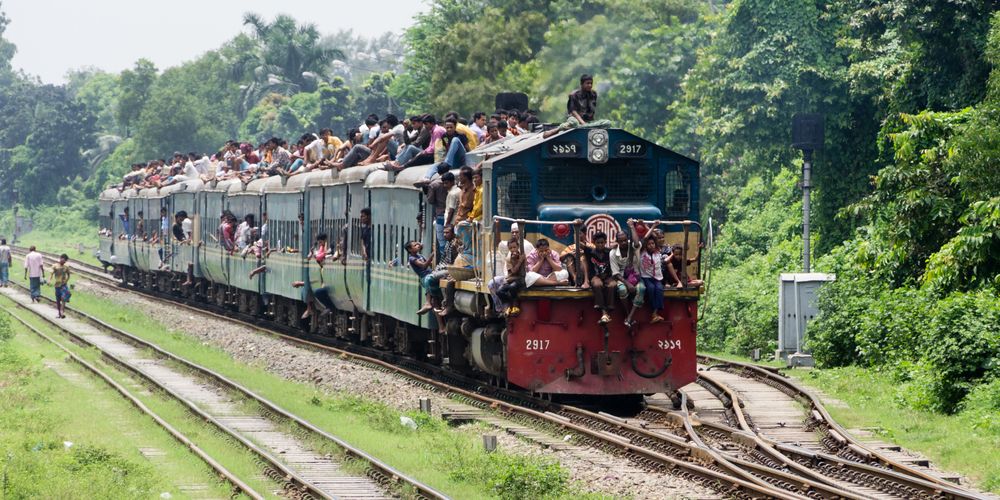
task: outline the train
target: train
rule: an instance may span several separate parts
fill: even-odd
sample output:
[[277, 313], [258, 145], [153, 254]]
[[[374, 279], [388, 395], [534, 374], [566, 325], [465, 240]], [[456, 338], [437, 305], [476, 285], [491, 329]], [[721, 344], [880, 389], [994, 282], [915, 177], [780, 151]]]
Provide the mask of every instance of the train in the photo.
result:
[[[590, 290], [576, 285], [533, 287], [521, 291], [519, 316], [489, 315], [492, 298], [486, 285], [496, 272], [497, 243], [509, 239], [515, 222], [526, 240], [548, 239], [556, 252], [600, 231], [612, 241], [628, 220], [660, 221], [668, 243], [681, 245], [686, 261], [684, 273], [695, 278], [699, 275], [701, 226], [698, 222], [699, 162], [619, 128], [576, 128], [549, 135], [532, 131], [483, 145], [469, 152], [466, 164], [479, 164], [483, 177], [483, 218], [468, 227], [470, 265], [454, 273], [454, 312], [444, 318], [441, 332], [435, 314], [417, 315], [424, 299], [418, 278], [406, 264], [405, 243], [416, 239], [432, 249], [435, 236], [426, 194], [419, 185], [426, 168], [410, 168], [395, 174], [378, 164], [259, 179], [250, 182], [190, 180], [156, 189], [106, 189], [99, 197], [100, 257], [127, 285], [215, 305], [319, 335], [389, 351], [545, 397], [627, 398], [658, 393], [671, 393], [696, 379], [696, 334], [701, 287], [665, 288], [664, 322], [652, 323], [648, 306], [636, 312], [634, 326], [625, 326], [619, 306], [611, 323], [602, 324]], [[246, 214], [267, 215], [269, 254], [256, 255], [227, 251], [215, 236], [222, 212], [228, 210], [241, 219]], [[145, 228], [159, 229], [161, 209], [170, 217], [183, 209], [192, 220], [193, 238], [189, 245], [167, 238], [153, 242], [134, 236], [140, 211]], [[344, 238], [346, 257], [322, 266], [306, 256], [311, 243], [319, 233]], [[295, 282], [328, 286], [334, 307], [303, 319], [309, 287], [294, 287]], [[370, 246], [367, 260], [362, 257], [362, 211], [370, 209]], [[263, 266], [265, 270], [251, 277], [251, 271]]]

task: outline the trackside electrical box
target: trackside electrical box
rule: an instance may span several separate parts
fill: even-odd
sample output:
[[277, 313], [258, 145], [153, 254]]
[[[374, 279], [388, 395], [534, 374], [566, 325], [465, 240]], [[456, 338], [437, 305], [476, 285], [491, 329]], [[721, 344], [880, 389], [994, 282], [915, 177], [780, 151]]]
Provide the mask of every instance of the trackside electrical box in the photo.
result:
[[816, 302], [817, 293], [824, 284], [835, 280], [835, 275], [822, 273], [785, 273], [780, 275], [779, 290], [779, 308], [778, 345], [775, 355], [775, 359], [787, 359], [791, 365], [811, 365], [812, 361], [805, 349], [804, 343], [807, 333], [807, 325], [818, 313]]

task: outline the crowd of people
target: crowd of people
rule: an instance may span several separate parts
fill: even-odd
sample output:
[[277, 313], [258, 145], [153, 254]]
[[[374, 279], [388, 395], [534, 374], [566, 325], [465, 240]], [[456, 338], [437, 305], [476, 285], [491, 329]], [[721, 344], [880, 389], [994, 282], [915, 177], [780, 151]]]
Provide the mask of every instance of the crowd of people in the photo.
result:
[[293, 145], [283, 138], [273, 137], [257, 145], [233, 140], [227, 141], [223, 148], [212, 155], [175, 152], [170, 160], [157, 159], [135, 164], [116, 186], [121, 191], [128, 189], [160, 188], [189, 180], [200, 180], [206, 182], [238, 179], [245, 183], [272, 176], [292, 176], [316, 170], [341, 170], [355, 166], [379, 164], [382, 168], [396, 172], [413, 167], [426, 166], [425, 186], [436, 173], [466, 166], [466, 153], [481, 145], [524, 133], [539, 122], [533, 114], [516, 110], [498, 110], [491, 115], [477, 111], [469, 121], [455, 112], [448, 113], [439, 121], [433, 114], [415, 115], [402, 121], [392, 113], [380, 118], [373, 114], [368, 116], [361, 125], [347, 130], [342, 139], [327, 127], [316, 133], [305, 133]]
[[637, 309], [648, 303], [652, 311], [650, 323], [658, 323], [664, 320], [661, 313], [664, 306], [663, 292], [665, 288], [697, 287], [703, 283], [699, 280], [689, 278], [684, 268], [696, 261], [697, 257], [684, 258], [682, 245], [667, 245], [662, 230], [658, 228], [660, 221], [655, 221], [650, 229], [639, 221], [629, 220], [627, 224], [630, 230], [618, 232], [611, 243], [606, 233], [597, 232], [588, 240], [582, 236], [578, 250], [575, 244], [567, 246], [560, 254], [551, 249], [548, 239], [540, 238], [534, 244], [522, 238], [517, 223], [512, 225], [510, 239], [499, 243], [495, 254], [497, 261], [495, 275], [489, 283], [496, 313], [511, 316], [518, 315], [517, 296], [520, 291], [527, 288], [550, 286], [576, 286], [591, 290], [596, 308], [601, 311], [600, 324], [609, 323], [617, 301], [622, 303], [625, 311], [624, 324], [631, 329], [635, 324], [633, 317]]
[[[315, 170], [340, 170], [358, 165], [380, 164], [382, 168], [397, 172], [407, 168], [425, 166], [424, 186], [437, 174], [465, 166], [467, 152], [480, 146], [543, 128], [537, 116], [529, 110], [498, 109], [493, 113], [475, 112], [469, 120], [453, 111], [446, 114], [440, 120], [432, 114], [413, 115], [402, 120], [391, 113], [380, 119], [376, 114], [368, 115], [361, 124], [346, 131], [343, 137], [338, 137], [330, 128], [323, 128], [317, 133], [305, 133], [293, 144], [284, 138], [272, 137], [258, 144], [230, 140], [218, 151], [213, 154], [175, 152], [170, 160], [156, 159], [131, 165], [131, 169], [115, 187], [122, 191], [126, 189], [160, 188], [185, 181], [199, 179], [204, 182], [238, 179], [245, 183], [258, 179], [278, 175], [288, 177]], [[609, 125], [608, 120], [597, 120], [597, 93], [593, 90], [594, 78], [586, 74], [580, 77], [580, 88], [568, 95], [566, 121], [546, 131], [546, 136], [571, 128]]]
[[[158, 188], [189, 180], [215, 181], [238, 179], [245, 183], [272, 176], [289, 177], [316, 170], [340, 170], [360, 165], [376, 165], [393, 172], [418, 167], [426, 168], [417, 186], [424, 189], [437, 243], [428, 256], [419, 240], [404, 243], [408, 264], [417, 275], [427, 298], [418, 315], [433, 311], [442, 318], [451, 312], [454, 282], [447, 269], [470, 265], [463, 255], [472, 249], [472, 223], [482, 219], [482, 173], [478, 165], [467, 165], [467, 153], [477, 147], [543, 128], [534, 113], [497, 109], [492, 115], [476, 111], [469, 120], [452, 111], [440, 120], [432, 114], [414, 115], [402, 120], [391, 113], [381, 118], [372, 113], [358, 126], [347, 130], [342, 139], [327, 128], [303, 135], [293, 144], [275, 136], [257, 145], [231, 140], [214, 155], [175, 152], [171, 160], [153, 160], [132, 165], [132, 171], [124, 176], [117, 188]], [[609, 322], [617, 301], [625, 307], [624, 325], [632, 327], [634, 311], [648, 303], [652, 310], [651, 323], [662, 322], [663, 288], [701, 285], [698, 280], [686, 280], [684, 254], [678, 245], [667, 245], [657, 220], [651, 228], [630, 219], [627, 231], [618, 232], [612, 241], [602, 232], [556, 253], [544, 237], [532, 243], [522, 238], [517, 224], [512, 224], [510, 241], [499, 241], [494, 257], [494, 276], [489, 282], [495, 313], [511, 316], [518, 315], [517, 295], [524, 288], [567, 285], [591, 289], [602, 325]], [[268, 243], [266, 212], [258, 225], [251, 213], [240, 221], [228, 210], [222, 214], [215, 238], [228, 253], [261, 258], [274, 251]], [[597, 98], [591, 75], [582, 75], [579, 88], [567, 96], [567, 121], [544, 132], [545, 137], [573, 127], [608, 126], [607, 120], [596, 120]], [[146, 233], [142, 212], [132, 229], [127, 209], [121, 217], [125, 231], [119, 238], [136, 238], [153, 243], [169, 240], [170, 232], [166, 211], [162, 211], [160, 229]], [[320, 234], [307, 256], [322, 265], [329, 260], [337, 261], [345, 255], [346, 238], [343, 233], [332, 250], [326, 234]], [[172, 236], [181, 243], [191, 243], [191, 222], [184, 211], [176, 213]], [[370, 242], [370, 210], [365, 208], [362, 217], [362, 258], [367, 261]], [[309, 295], [326, 305], [330, 288], [309, 286]], [[265, 270], [263, 265], [251, 271], [251, 277]], [[291, 246], [278, 249], [283, 252], [298, 252]], [[442, 293], [440, 281], [444, 279], [449, 286]], [[305, 316], [312, 313], [311, 299]]]

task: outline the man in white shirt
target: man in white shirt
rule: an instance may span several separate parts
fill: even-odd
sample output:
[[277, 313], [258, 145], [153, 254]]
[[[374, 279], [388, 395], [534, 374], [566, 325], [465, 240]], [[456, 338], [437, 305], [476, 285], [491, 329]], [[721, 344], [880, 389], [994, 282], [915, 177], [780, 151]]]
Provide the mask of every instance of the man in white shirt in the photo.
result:
[[476, 112], [473, 117], [473, 123], [468, 126], [478, 137], [480, 144], [486, 136], [486, 128], [487, 118], [485, 112]]
[[[508, 240], [502, 238], [498, 245], [495, 253], [494, 266], [495, 276], [501, 276], [506, 275], [506, 271], [510, 252], [508, 246]], [[523, 255], [530, 255], [535, 249], [534, 245], [526, 239], [522, 239], [522, 245]], [[510, 231], [511, 239], [515, 238], [519, 238], [521, 234], [518, 223], [512, 223]]]
[[41, 290], [41, 280], [44, 275], [43, 255], [36, 251], [36, 246], [31, 246], [28, 253], [25, 257], [24, 263], [25, 271], [25, 278], [29, 279], [30, 294], [32, 302], [40, 302]]

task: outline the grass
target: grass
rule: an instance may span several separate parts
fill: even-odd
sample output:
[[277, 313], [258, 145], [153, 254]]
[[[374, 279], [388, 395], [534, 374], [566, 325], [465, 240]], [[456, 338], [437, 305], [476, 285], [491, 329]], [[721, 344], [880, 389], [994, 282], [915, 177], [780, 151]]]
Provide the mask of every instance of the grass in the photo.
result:
[[[108, 386], [68, 359], [62, 351], [38, 337], [11, 318], [12, 337], [0, 342], [0, 448], [4, 449], [2, 482], [2, 498], [151, 498], [165, 492], [175, 496], [185, 495], [177, 486], [196, 483], [208, 486], [207, 494], [220, 497], [229, 495], [228, 487], [220, 483], [206, 465]], [[155, 460], [146, 459], [139, 451], [139, 446], [158, 449], [166, 454]], [[46, 367], [56, 365], [67, 378]]]
[[[481, 435], [486, 429], [480, 426], [466, 426], [455, 430], [417, 411], [401, 412], [384, 405], [348, 394], [324, 394], [312, 385], [286, 380], [259, 367], [237, 362], [227, 353], [185, 333], [171, 330], [152, 317], [124, 309], [117, 303], [78, 290], [73, 296], [72, 305], [184, 358], [211, 369], [246, 386], [287, 410], [392, 466], [398, 470], [455, 498], [577, 498], [584, 496], [583, 485], [570, 484], [567, 474], [559, 464], [549, 459], [507, 453], [501, 450], [489, 455], [482, 450]], [[403, 415], [411, 418], [420, 425], [414, 430], [401, 426], [400, 419]], [[23, 272], [16, 262], [11, 276], [20, 280]], [[43, 287], [43, 294], [52, 295], [51, 287]], [[384, 383], [398, 383], [389, 375]]]
[[[870, 429], [881, 438], [927, 456], [940, 468], [964, 474], [980, 488], [995, 493], [1000, 493], [1000, 412], [989, 409], [978, 411], [971, 408], [953, 415], [948, 415], [910, 408], [902, 404], [897, 398], [899, 384], [889, 373], [858, 367], [844, 367], [825, 369], [790, 369], [783, 372], [822, 394], [824, 398], [833, 398], [847, 405], [826, 404], [827, 409], [837, 422], [849, 429]], [[753, 362], [745, 357], [724, 353], [704, 353], [735, 361]], [[759, 363], [783, 368], [786, 363], [779, 361]]]
[[[19, 236], [17, 246], [25, 248], [35, 245], [40, 251], [56, 254], [66, 253], [71, 260], [99, 266], [100, 262], [94, 254], [99, 249], [99, 243], [96, 234], [92, 237], [75, 236], [59, 237], [40, 231], [32, 231], [32, 232]], [[83, 248], [83, 253], [79, 249], [81, 244]]]
[[964, 473], [979, 487], [994, 493], [1000, 493], [1000, 416], [994, 411], [992, 415], [971, 411], [948, 415], [904, 407], [896, 399], [898, 382], [887, 373], [856, 367], [844, 367], [831, 369], [791, 370], [786, 372], [805, 384], [847, 404], [846, 408], [839, 405], [827, 405], [827, 409], [836, 420], [847, 428], [871, 429], [880, 437], [927, 456], [941, 469]]

